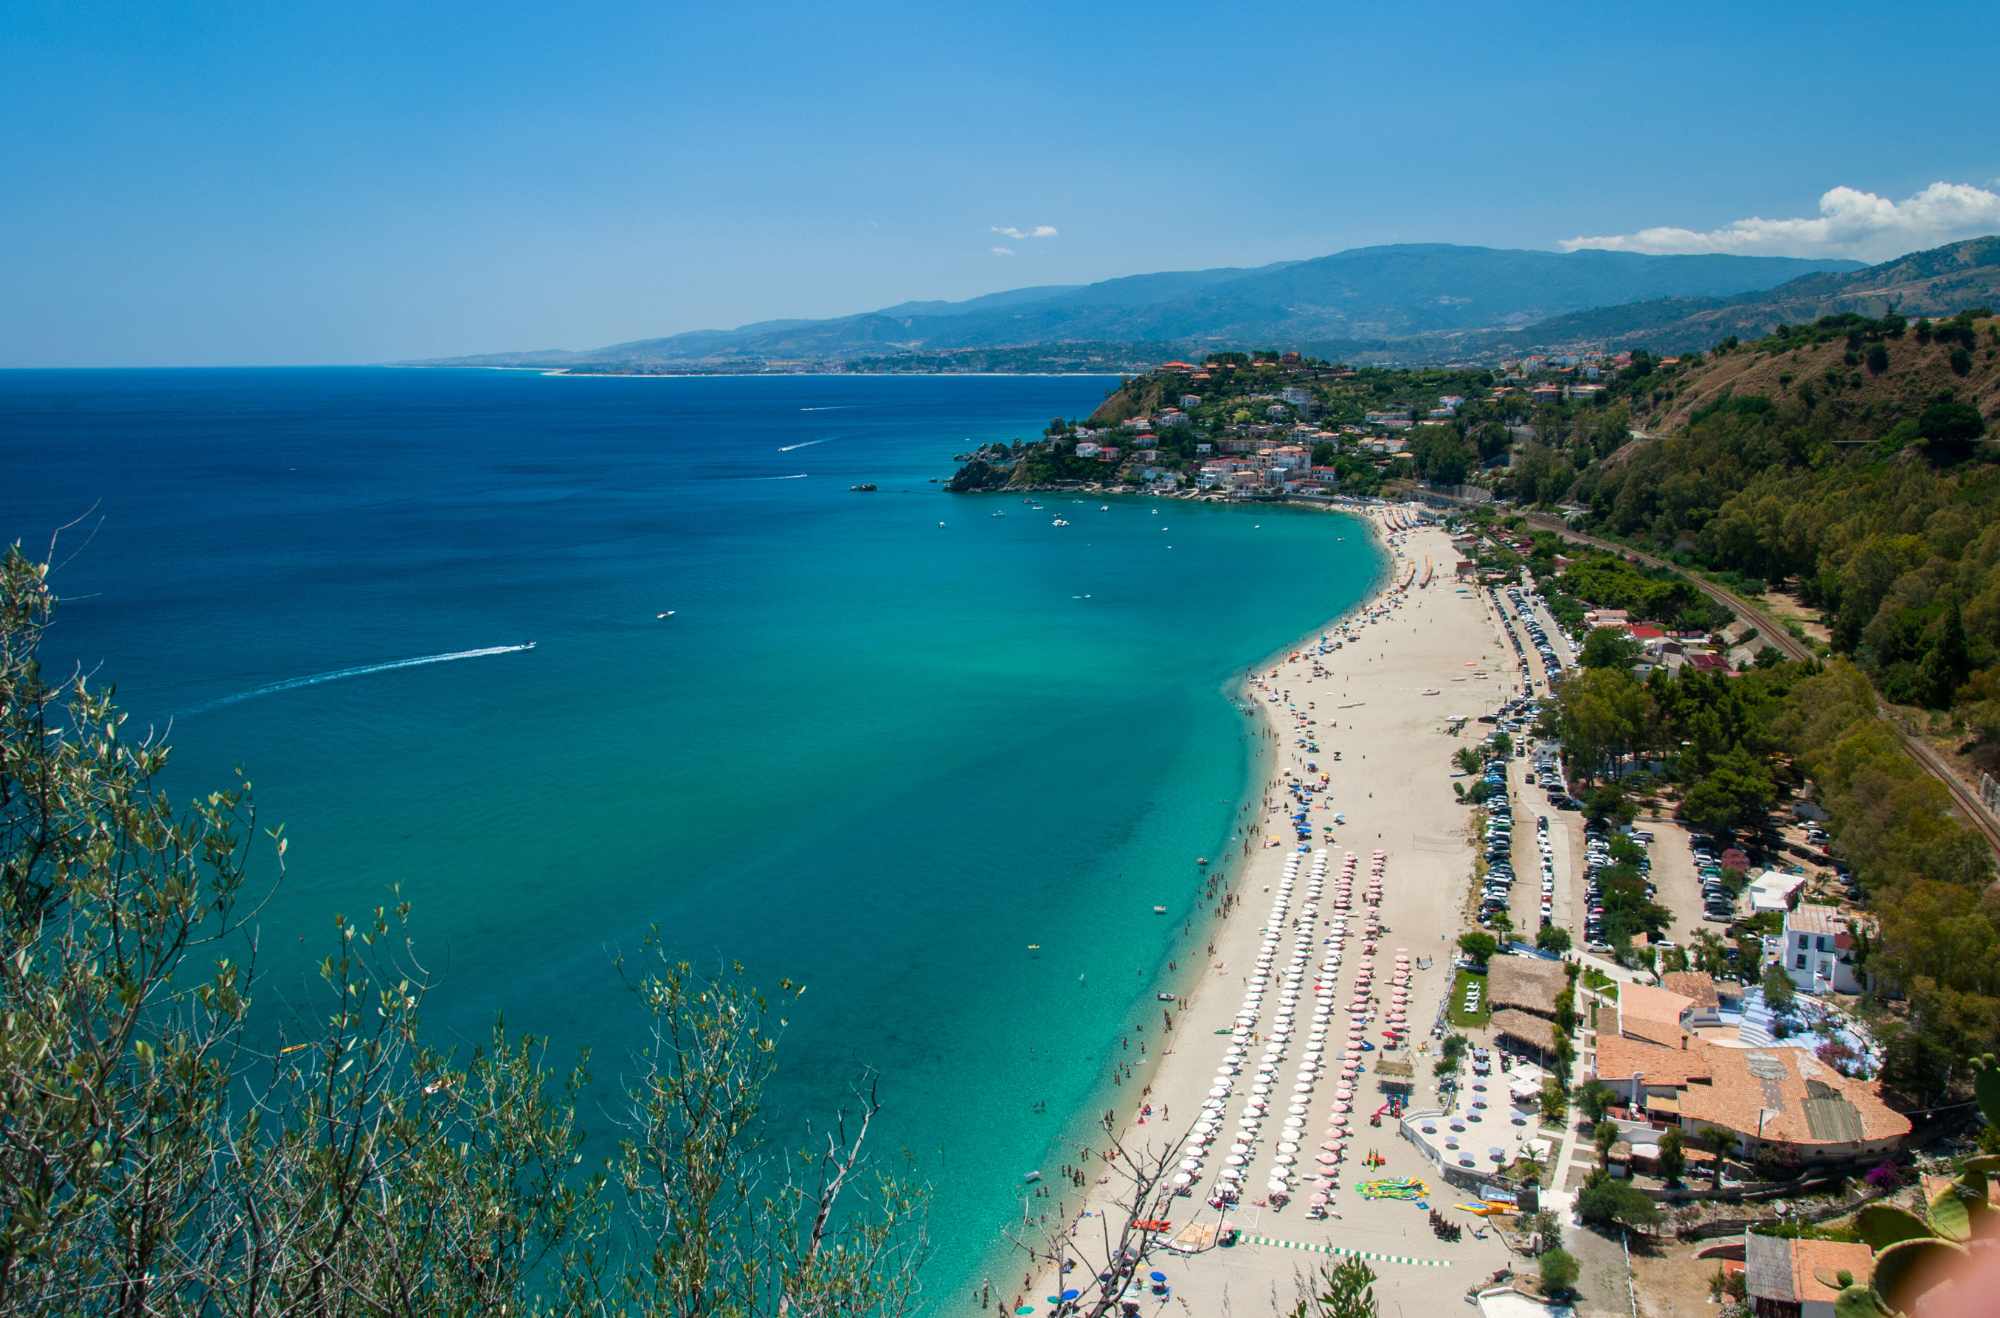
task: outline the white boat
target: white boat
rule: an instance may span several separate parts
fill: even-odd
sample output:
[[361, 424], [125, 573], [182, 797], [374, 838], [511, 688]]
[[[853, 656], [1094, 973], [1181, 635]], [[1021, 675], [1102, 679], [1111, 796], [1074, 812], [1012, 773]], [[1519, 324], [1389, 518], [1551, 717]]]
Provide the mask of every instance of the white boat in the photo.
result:
[[1068, 520], [1058, 516], [1052, 520], [1051, 525], [1057, 527], [1065, 527], [1071, 524]]
[[664, 620], [675, 616], [677, 610], [667, 610], [656, 613], [656, 620]]

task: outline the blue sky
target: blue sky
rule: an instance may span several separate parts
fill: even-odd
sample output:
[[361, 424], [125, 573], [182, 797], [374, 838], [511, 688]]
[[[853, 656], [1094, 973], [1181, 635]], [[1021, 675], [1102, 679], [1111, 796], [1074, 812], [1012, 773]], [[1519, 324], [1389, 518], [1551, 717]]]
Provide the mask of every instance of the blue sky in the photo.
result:
[[781, 316], [837, 315], [896, 302], [1149, 271], [1305, 257], [1372, 242], [1446, 241], [1554, 249], [1576, 239], [1643, 250], [1731, 250], [1880, 257], [2000, 226], [2000, 142], [1990, 100], [2000, 32], [1989, 4], [1640, 6], [1354, 4], [1013, 6], [512, 4], [0, 3], [7, 73], [0, 81], [0, 365], [349, 362], [612, 341]]

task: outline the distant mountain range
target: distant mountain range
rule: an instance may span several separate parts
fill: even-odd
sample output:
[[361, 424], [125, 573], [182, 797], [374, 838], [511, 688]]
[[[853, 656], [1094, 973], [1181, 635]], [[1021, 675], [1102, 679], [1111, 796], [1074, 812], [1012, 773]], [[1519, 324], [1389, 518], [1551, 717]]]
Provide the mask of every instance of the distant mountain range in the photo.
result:
[[[1666, 352], [1700, 350], [1732, 335], [1745, 339], [1763, 336], [1783, 323], [1799, 324], [1846, 311], [1876, 317], [1895, 312], [1911, 316], [1946, 316], [1969, 307], [2000, 305], [2000, 237], [1989, 236], [1913, 253], [1858, 270], [1808, 274], [1770, 288], [1726, 297], [1671, 297], [1596, 308], [1552, 317], [1528, 328], [1538, 345], [1591, 341], [1611, 348], [1644, 347]], [[1509, 335], [1488, 335], [1480, 345], [1463, 339], [1457, 347], [1490, 351]]]
[[1376, 246], [1274, 265], [1146, 274], [1083, 285], [1024, 287], [957, 302], [909, 302], [843, 318], [765, 321], [729, 330], [697, 331], [579, 351], [553, 350], [471, 356], [416, 364], [654, 372], [863, 366], [870, 369], [1032, 369], [1068, 363], [1106, 365], [1220, 348], [1277, 347], [1354, 360], [1470, 360], [1536, 347], [1594, 340], [1616, 346], [1699, 347], [1729, 334], [1759, 334], [1780, 321], [1811, 319], [1830, 310], [1943, 312], [2000, 290], [2000, 239], [1988, 238], [1918, 253], [1872, 268], [1848, 261], [1718, 255], [1659, 256], [1605, 251], [1558, 253], [1435, 244]]

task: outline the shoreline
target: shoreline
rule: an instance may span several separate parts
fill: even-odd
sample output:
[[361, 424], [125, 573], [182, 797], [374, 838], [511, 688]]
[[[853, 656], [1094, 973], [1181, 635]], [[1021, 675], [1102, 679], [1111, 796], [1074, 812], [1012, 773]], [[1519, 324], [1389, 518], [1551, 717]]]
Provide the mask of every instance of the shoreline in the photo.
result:
[[[1462, 831], [1465, 814], [1450, 793], [1444, 761], [1472, 736], [1415, 739], [1411, 732], [1441, 728], [1447, 715], [1479, 713], [1511, 689], [1511, 670], [1478, 594], [1459, 595], [1450, 543], [1434, 526], [1393, 529], [1384, 521], [1405, 508], [1313, 506], [1362, 518], [1387, 557], [1380, 579], [1353, 608], [1245, 670], [1231, 686], [1232, 700], [1258, 703], [1259, 756], [1233, 841], [1241, 844], [1181, 952], [1206, 938], [1210, 952], [1174, 976], [1175, 1026], [1112, 1102], [1126, 1150], [1158, 1152], [1186, 1140], [1230, 1033], [1241, 969], [1251, 965], [1283, 858], [1298, 855], [1286, 793], [1308, 762], [1329, 773], [1311, 848], [1324, 849], [1336, 874], [1346, 853], [1387, 850], [1383, 948], [1431, 962], [1413, 981], [1408, 1049], [1419, 1070], [1415, 1105], [1431, 1091], [1428, 1030], [1446, 992], [1471, 852]], [[1153, 1245], [1145, 1270], [1170, 1269], [1172, 1294], [1209, 1312], [1228, 1302], [1232, 1281], [1267, 1299], [1272, 1286], [1288, 1291], [1301, 1259], [1260, 1245], [1268, 1229], [1289, 1249], [1346, 1252], [1412, 1263], [1425, 1252], [1416, 1288], [1404, 1291], [1402, 1270], [1379, 1268], [1378, 1295], [1426, 1303], [1453, 1300], [1460, 1291], [1439, 1289], [1505, 1258], [1495, 1244], [1446, 1246], [1410, 1233], [1408, 1206], [1364, 1200], [1350, 1186], [1370, 1176], [1416, 1176], [1438, 1184], [1434, 1168], [1397, 1134], [1393, 1117], [1380, 1128], [1361, 1126], [1349, 1139], [1384, 1158], [1379, 1171], [1349, 1162], [1325, 1218], [1310, 1217], [1303, 1185], [1294, 1201], [1279, 1207], [1260, 1190], [1276, 1139], [1268, 1132], [1249, 1156], [1243, 1200], [1223, 1213], [1205, 1202], [1216, 1168], [1204, 1163], [1190, 1192], [1167, 1200], [1174, 1227], [1221, 1220], [1253, 1234], [1251, 1244], [1182, 1258]], [[1074, 1177], [1047, 1201], [1053, 1222], [1077, 1224], [1122, 1185], [1091, 1171], [1080, 1188]], [[1021, 1287], [996, 1252], [988, 1312], [1015, 1311], [1005, 1300], [1020, 1290], [1031, 1305], [1054, 1291], [1056, 1274], [1046, 1261], [1027, 1268], [1033, 1284]], [[1356, 1118], [1379, 1097], [1366, 1076], [1356, 1078]], [[1095, 1132], [1104, 1106], [1095, 1101], [1070, 1127]], [[1448, 682], [1468, 684], [1456, 709], [1442, 698]], [[1377, 699], [1338, 701], [1358, 680]], [[1394, 782], [1394, 798], [1378, 804], [1368, 786]], [[1319, 653], [1320, 638], [1351, 636], [1337, 652]], [[1232, 1092], [1217, 1118], [1234, 1117], [1243, 1097]], [[1014, 1267], [1027, 1262], [1005, 1238], [999, 1244]], [[1334, 809], [1357, 817], [1324, 833]], [[1327, 1095], [1303, 1095], [1316, 1121]], [[1306, 740], [1322, 748], [1309, 757], [1286, 742]], [[1375, 1230], [1346, 1224], [1357, 1217], [1384, 1219]], [[1240, 1136], [1225, 1134], [1210, 1152], [1220, 1155]], [[1497, 657], [1492, 665], [1462, 658], [1474, 652]], [[1362, 768], [1371, 751], [1390, 766]], [[1150, 1122], [1140, 1113], [1150, 1100], [1160, 1111]], [[1156, 1296], [1148, 1291], [1141, 1312], [1156, 1311]], [[1420, 587], [1426, 556], [1434, 575]], [[1383, 687], [1409, 688], [1395, 699]], [[1082, 1254], [1095, 1266], [1102, 1250]]]
[[[1144, 1020], [1146, 1006], [1167, 1007], [1156, 995], [1167, 991], [1179, 999], [1171, 1008], [1179, 1014], [1209, 976], [1205, 953], [1197, 960], [1195, 950], [1225, 926], [1222, 898], [1234, 892], [1251, 867], [1257, 852], [1245, 852], [1241, 844], [1260, 830], [1259, 804], [1281, 767], [1278, 747], [1263, 733], [1270, 725], [1269, 711], [1258, 708], [1243, 791], [1235, 804], [1226, 854], [1215, 859], [1202, 884], [1210, 890], [1201, 897], [1167, 951], [1167, 967], [1144, 990], [1154, 996], [1139, 1003], [1138, 1016]], [[1375, 606], [1395, 578], [1396, 557], [1379, 521], [1363, 505], [1337, 506], [1315, 503], [1294, 506], [1324, 513], [1339, 513], [1362, 526], [1381, 555], [1378, 571], [1366, 594], [1340, 613], [1233, 673], [1219, 689], [1231, 706], [1258, 705], [1253, 688], [1258, 674], [1315, 636], [1340, 627]], [[1123, 1096], [1136, 1087], [1142, 1094], [1154, 1088], [1173, 1048], [1150, 1048], [1145, 1059], [1121, 1085], [1101, 1077], [1087, 1099], [1065, 1120], [1050, 1141], [1048, 1153], [1060, 1158], [1064, 1149], [1094, 1144], [1103, 1137], [1099, 1114], [1125, 1106]], [[981, 1258], [980, 1276], [1004, 1279], [1023, 1262], [1020, 1249], [1003, 1231]], [[1057, 1197], [1055, 1207], [1070, 1209], [1071, 1197]], [[1154, 495], [1105, 494], [1107, 498], [1163, 497]], [[1179, 1040], [1182, 1033], [1178, 1019], [1168, 1042]], [[977, 1288], [978, 1278], [965, 1279]]]

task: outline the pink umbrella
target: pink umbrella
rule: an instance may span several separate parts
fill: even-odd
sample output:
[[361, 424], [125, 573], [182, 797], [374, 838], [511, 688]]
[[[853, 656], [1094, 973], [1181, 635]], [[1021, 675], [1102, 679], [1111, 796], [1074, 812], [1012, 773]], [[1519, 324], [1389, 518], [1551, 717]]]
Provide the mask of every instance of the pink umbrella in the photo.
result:
[[1315, 1161], [1319, 1164], [1325, 1166], [1332, 1166], [1337, 1164], [1338, 1160], [1332, 1153], [1321, 1153], [1316, 1156]]

